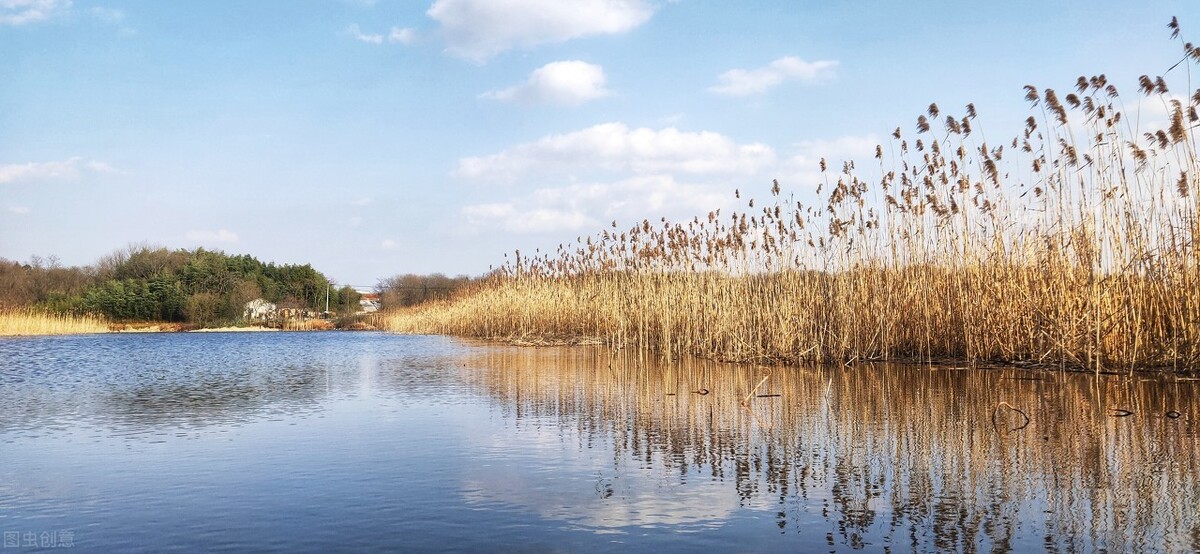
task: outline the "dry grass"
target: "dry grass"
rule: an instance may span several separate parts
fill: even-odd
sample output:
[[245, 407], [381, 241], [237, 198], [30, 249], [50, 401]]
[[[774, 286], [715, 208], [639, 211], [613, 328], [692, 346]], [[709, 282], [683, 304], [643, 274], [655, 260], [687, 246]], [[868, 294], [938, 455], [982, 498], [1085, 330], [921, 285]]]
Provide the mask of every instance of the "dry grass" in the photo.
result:
[[51, 314], [29, 309], [0, 311], [0, 336], [62, 335], [71, 334], [104, 333], [109, 331], [108, 323], [103, 318], [92, 316], [76, 316]]
[[[1070, 95], [1029, 86], [1025, 92], [1032, 109], [1022, 133], [1002, 145], [985, 142], [972, 104], [957, 118], [932, 105], [917, 120], [915, 138], [897, 128], [866, 170], [846, 161], [839, 172], [819, 163], [825, 176], [816, 208], [799, 203], [776, 183], [767, 202], [748, 201], [746, 212], [708, 214], [684, 223], [646, 221], [627, 229], [612, 228], [550, 254], [518, 255], [496, 277], [452, 299], [388, 315], [390, 330], [554, 342], [596, 336], [609, 344], [654, 349], [669, 359], [687, 354], [737, 361], [822, 362], [945, 358], [1033, 362], [1094, 369], [1165, 367], [1186, 371], [1200, 365], [1200, 197], [1196, 192], [1199, 91], [1173, 94], [1163, 78], [1142, 77], [1140, 95], [1125, 99], [1104, 75], [1079, 77]], [[1200, 59], [1200, 48], [1186, 43], [1184, 61], [1173, 68], [1177, 77]], [[1163, 113], [1163, 129], [1137, 127], [1153, 113]]]
[[287, 331], [322, 331], [335, 329], [334, 321], [317, 319], [309, 319], [307, 320], [288, 320], [284, 322], [282, 330]]

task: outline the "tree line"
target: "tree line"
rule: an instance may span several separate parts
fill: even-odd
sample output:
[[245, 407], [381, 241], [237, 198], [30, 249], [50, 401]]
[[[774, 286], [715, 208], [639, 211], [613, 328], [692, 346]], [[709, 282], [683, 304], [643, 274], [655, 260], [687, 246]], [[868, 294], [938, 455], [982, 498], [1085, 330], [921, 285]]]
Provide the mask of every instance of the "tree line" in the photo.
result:
[[359, 294], [350, 287], [332, 288], [329, 280], [310, 265], [264, 263], [250, 255], [233, 255], [201, 248], [193, 250], [165, 248], [139, 245], [120, 250], [100, 259], [92, 266], [64, 267], [54, 258], [34, 258], [25, 264], [0, 258], [0, 308], [35, 307], [58, 313], [101, 314], [116, 321], [151, 321], [186, 322], [205, 326], [234, 321], [242, 317], [245, 303], [257, 298], [263, 298], [282, 307], [324, 311], [327, 295], [330, 311], [352, 313], [359, 308]]
[[380, 295], [380, 300], [384, 309], [401, 308], [425, 303], [430, 301], [449, 298], [458, 291], [476, 281], [468, 276], [460, 275], [452, 278], [440, 273], [434, 273], [425, 275], [413, 274], [404, 274], [396, 275], [380, 281], [376, 288]]

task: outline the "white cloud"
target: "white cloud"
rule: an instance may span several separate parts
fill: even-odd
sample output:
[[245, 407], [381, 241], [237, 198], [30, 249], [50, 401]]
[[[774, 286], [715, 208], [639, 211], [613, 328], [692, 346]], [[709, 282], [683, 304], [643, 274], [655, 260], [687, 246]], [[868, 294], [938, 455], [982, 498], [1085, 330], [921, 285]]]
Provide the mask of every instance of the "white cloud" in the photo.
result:
[[565, 134], [547, 136], [537, 141], [518, 145], [492, 155], [462, 158], [453, 174], [470, 179], [509, 182], [529, 172], [598, 170], [640, 173], [680, 172], [694, 174], [751, 174], [773, 163], [776, 155], [771, 148], [761, 143], [737, 144], [732, 139], [715, 132], [683, 132], [671, 127], [660, 130], [645, 128], [631, 129], [621, 123], [608, 123]]
[[84, 171], [95, 173], [111, 173], [116, 171], [113, 167], [104, 162], [92, 160], [88, 161], [80, 157], [73, 157], [66, 160], [46, 162], [32, 162], [21, 164], [10, 164], [0, 165], [0, 184], [27, 181], [63, 179], [78, 179]]
[[602, 66], [575, 60], [551, 62], [533, 71], [525, 83], [508, 88], [485, 93], [480, 97], [530, 104], [549, 104], [575, 106], [607, 96], [611, 93], [605, 88], [606, 79]]
[[780, 163], [776, 174], [782, 184], [799, 189], [814, 188], [824, 180], [819, 165], [822, 158], [826, 160], [831, 182], [835, 181], [841, 170], [843, 162], [854, 161], [857, 173], [862, 176], [878, 169], [874, 158], [876, 146], [883, 144], [878, 136], [872, 134], [863, 136], [845, 136], [830, 140], [817, 140], [803, 141], [793, 145], [793, 154]]
[[369, 197], [362, 197], [357, 199], [350, 202], [351, 205], [360, 207], [369, 205], [373, 203], [373, 199]]
[[833, 139], [804, 141], [789, 146], [790, 156], [776, 161], [773, 150], [763, 145], [738, 145], [716, 133], [680, 133], [672, 129], [661, 131], [629, 130], [615, 123], [566, 135], [548, 137], [538, 142], [520, 145], [496, 155], [460, 163], [460, 173], [486, 177], [500, 173], [545, 175], [559, 165], [596, 166], [627, 170], [633, 173], [610, 181], [592, 181], [540, 188], [492, 202], [465, 206], [460, 213], [472, 232], [502, 231], [512, 233], [593, 233], [615, 220], [623, 227], [647, 219], [655, 223], [662, 217], [681, 223], [716, 209], [727, 209], [745, 201], [733, 199], [733, 189], [745, 190], [755, 182], [767, 187], [776, 176], [785, 187], [798, 191], [811, 191], [822, 179], [819, 162], [824, 157], [835, 180], [844, 160], [856, 161], [859, 175], [869, 174], [878, 139], [875, 135], [838, 137]]
[[92, 160], [84, 163], [85, 168], [91, 171], [99, 173], [112, 173], [117, 170], [107, 163], [100, 161]]
[[392, 250], [397, 249], [398, 245], [397, 241], [390, 239], [386, 239], [380, 242], [380, 248], [386, 250]]
[[392, 43], [411, 44], [417, 39], [417, 32], [411, 28], [392, 27], [388, 36], [388, 41]]
[[712, 93], [734, 96], [745, 96], [764, 93], [786, 81], [793, 80], [812, 83], [832, 77], [834, 69], [838, 66], [838, 62], [828, 60], [808, 62], [796, 57], [782, 57], [764, 67], [752, 69], [733, 69], [725, 72], [718, 76], [719, 84], [709, 88]]
[[471, 205], [463, 208], [462, 213], [469, 226], [476, 230], [497, 229], [515, 233], [594, 232], [615, 219], [628, 224], [646, 219], [657, 220], [662, 217], [680, 221], [727, 206], [732, 188], [725, 190], [725, 185], [706, 185], [682, 183], [667, 175], [644, 175], [610, 183], [578, 184], [555, 188], [544, 188], [505, 202]]
[[348, 219], [348, 225], [351, 227], [358, 227], [362, 225], [363, 219], [358, 216], [353, 216]]
[[192, 230], [185, 233], [185, 238], [190, 241], [205, 243], [237, 243], [239, 239], [238, 234], [223, 228], [216, 231], [200, 230]]
[[352, 24], [346, 28], [346, 34], [358, 41], [370, 44], [380, 45], [386, 42], [392, 43], [411, 44], [417, 39], [417, 32], [410, 28], [392, 27], [387, 35], [376, 33], [366, 33], [356, 24]]
[[72, 4], [71, 0], [0, 0], [0, 25], [7, 25], [16, 26], [43, 21], [69, 12]]
[[465, 206], [462, 211], [469, 224], [477, 228], [499, 228], [509, 232], [522, 233], [531, 233], [561, 231], [575, 231], [596, 226], [597, 222], [586, 214], [576, 209], [561, 207], [524, 206], [519, 208], [512, 203], [494, 203], [488, 204]]
[[[1122, 116], [1129, 119], [1138, 127], [1135, 131], [1140, 139], [1142, 133], [1169, 129], [1171, 118], [1175, 108], [1173, 104], [1178, 103], [1183, 110], [1184, 117], [1187, 118], [1187, 108], [1190, 104], [1190, 99], [1185, 95], [1178, 95], [1173, 92], [1160, 97], [1146, 97], [1138, 94], [1135, 105], [1122, 107], [1125, 112]], [[1087, 132], [1082, 125], [1083, 119], [1080, 115], [1069, 120], [1072, 125], [1077, 136], [1086, 136]]]
[[30, 208], [23, 206], [11, 206], [7, 208], [8, 212], [18, 215], [26, 215], [32, 212]]
[[367, 34], [363, 32], [357, 24], [352, 24], [346, 29], [346, 33], [353, 38], [361, 42], [372, 44], [382, 44], [384, 40], [384, 36], [381, 34]]
[[528, 48], [542, 44], [557, 43], [580, 37], [627, 32], [645, 22], [653, 15], [654, 9], [642, 0], [576, 0], [569, 2], [558, 0], [437, 0], [427, 11], [428, 16], [439, 22], [450, 53], [455, 55], [482, 62], [502, 52], [515, 48]]

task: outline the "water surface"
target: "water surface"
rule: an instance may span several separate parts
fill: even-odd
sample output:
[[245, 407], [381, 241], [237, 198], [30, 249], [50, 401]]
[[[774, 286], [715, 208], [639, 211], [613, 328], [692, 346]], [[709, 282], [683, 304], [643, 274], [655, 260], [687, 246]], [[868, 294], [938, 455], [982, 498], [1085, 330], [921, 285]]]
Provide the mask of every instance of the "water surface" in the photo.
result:
[[627, 353], [591, 348], [525, 349], [463, 343], [449, 338], [334, 332], [107, 335], [0, 340], [0, 527], [8, 548], [29, 550], [42, 545], [100, 551], [252, 550], [256, 551], [469, 550], [576, 551], [613, 550], [891, 551], [1000, 550], [1035, 551], [1192, 551], [1200, 548], [1200, 429], [1196, 424], [1200, 383], [1166, 377], [1126, 378], [998, 369], [976, 370], [872, 366], [832, 369], [738, 366], [695, 360], [666, 364]]

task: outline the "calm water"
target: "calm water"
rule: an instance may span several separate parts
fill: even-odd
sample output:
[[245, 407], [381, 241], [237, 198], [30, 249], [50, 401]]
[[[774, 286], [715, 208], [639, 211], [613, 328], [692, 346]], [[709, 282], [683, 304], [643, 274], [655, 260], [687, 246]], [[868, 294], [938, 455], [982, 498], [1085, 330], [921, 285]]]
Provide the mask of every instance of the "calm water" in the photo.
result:
[[90, 551], [637, 550], [688, 551], [942, 551], [946, 550], [1189, 551], [1200, 549], [1200, 382], [987, 370], [868, 368], [830, 370], [741, 367], [692, 360], [665, 365], [599, 349], [522, 349], [468, 344], [450, 339], [365, 333], [195, 333], [0, 339], [0, 526], [6, 551], [32, 550], [41, 545]]

